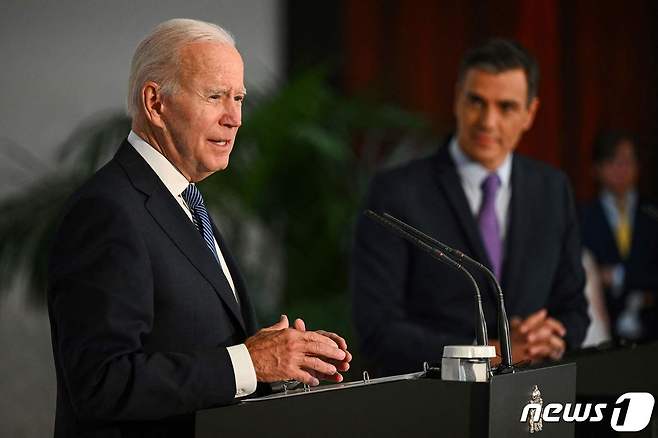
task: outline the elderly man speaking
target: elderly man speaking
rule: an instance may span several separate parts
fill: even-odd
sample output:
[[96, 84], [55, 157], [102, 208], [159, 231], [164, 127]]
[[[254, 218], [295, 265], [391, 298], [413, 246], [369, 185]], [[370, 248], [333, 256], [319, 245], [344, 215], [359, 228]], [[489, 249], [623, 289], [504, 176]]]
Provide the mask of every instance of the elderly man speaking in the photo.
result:
[[58, 387], [55, 437], [194, 436], [194, 411], [227, 403], [256, 391], [258, 382], [294, 379], [316, 386], [320, 380], [341, 381], [351, 358], [344, 340], [334, 333], [306, 331], [302, 319], [290, 326], [285, 315], [277, 324], [256, 332], [253, 310], [237, 265], [209, 216], [196, 183], [227, 166], [241, 120], [241, 107], [245, 94], [243, 64], [232, 37], [219, 26], [194, 20], [176, 19], [159, 24], [137, 47], [131, 66], [128, 106], [133, 128], [113, 159], [101, 169], [71, 198], [53, 244], [50, 262], [48, 303]]

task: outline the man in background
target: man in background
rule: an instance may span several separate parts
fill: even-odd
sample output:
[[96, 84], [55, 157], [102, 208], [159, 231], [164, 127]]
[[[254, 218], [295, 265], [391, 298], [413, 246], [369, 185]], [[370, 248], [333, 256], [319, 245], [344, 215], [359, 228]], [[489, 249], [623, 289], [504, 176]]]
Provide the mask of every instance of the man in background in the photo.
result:
[[[496, 39], [468, 52], [462, 61], [456, 86], [454, 111], [457, 123], [455, 136], [434, 155], [379, 174], [372, 181], [364, 207], [379, 212], [387, 212], [487, 265], [502, 283], [511, 327], [513, 360], [559, 359], [567, 348], [579, 348], [589, 322], [583, 293], [584, 275], [580, 260], [580, 243], [572, 193], [566, 175], [546, 165], [513, 153], [523, 133], [531, 127], [539, 105], [537, 96], [539, 71], [535, 59], [523, 48], [513, 41]], [[355, 240], [352, 281], [355, 325], [363, 354], [383, 374], [394, 374], [421, 370], [423, 361], [440, 361], [444, 345], [470, 345], [475, 341], [474, 290], [463, 274], [442, 264], [364, 216], [358, 220]], [[482, 291], [488, 334], [496, 333], [495, 293], [481, 273], [474, 273]], [[490, 342], [499, 349], [499, 341], [495, 339]]]
[[658, 209], [652, 203], [639, 197], [637, 189], [639, 166], [636, 144], [632, 136], [621, 132], [609, 131], [600, 133], [594, 142], [593, 153], [594, 170], [600, 187], [599, 196], [584, 209], [582, 220], [583, 245], [592, 253], [597, 264], [609, 319], [611, 334], [615, 340], [645, 341], [658, 339], [658, 307], [656, 301], [658, 282]]
[[285, 315], [273, 326], [257, 331], [252, 305], [237, 266], [206, 209], [196, 183], [227, 166], [241, 120], [241, 106], [246, 93], [243, 81], [243, 64], [232, 37], [219, 26], [194, 20], [176, 19], [159, 24], [136, 48], [131, 67], [128, 106], [133, 128], [113, 159], [72, 197], [55, 238], [50, 261], [48, 303], [58, 387], [55, 437], [194, 436], [194, 412], [200, 409], [228, 404], [257, 390], [257, 383], [293, 379], [316, 386], [320, 378], [340, 382], [351, 358], [344, 340], [331, 332], [308, 332], [300, 319], [291, 328]]

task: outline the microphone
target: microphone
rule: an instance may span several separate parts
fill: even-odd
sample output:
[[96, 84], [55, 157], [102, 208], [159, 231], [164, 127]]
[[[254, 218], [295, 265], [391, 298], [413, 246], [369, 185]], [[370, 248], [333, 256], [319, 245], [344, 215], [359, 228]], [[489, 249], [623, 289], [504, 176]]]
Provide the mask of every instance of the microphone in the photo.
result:
[[475, 267], [484, 272], [496, 290], [497, 305], [498, 334], [501, 347], [501, 353], [502, 361], [501, 368], [504, 369], [512, 367], [512, 363], [511, 345], [509, 324], [504, 303], [504, 296], [501, 287], [494, 274], [485, 266], [462, 252], [447, 245], [437, 240], [391, 215], [385, 212], [383, 216], [393, 224], [410, 234], [423, 241], [428, 242], [438, 247], [446, 253], [461, 261], [465, 261]]
[[412, 243], [418, 248], [428, 253], [434, 258], [464, 273], [471, 282], [475, 291], [476, 301], [476, 306], [475, 311], [477, 324], [476, 326], [477, 344], [483, 346], [488, 346], [488, 341], [487, 330], [482, 305], [482, 301], [480, 291], [476, 281], [468, 270], [462, 266], [462, 264], [454, 260], [438, 249], [433, 247], [411, 233], [388, 218], [379, 215], [371, 210], [366, 210], [365, 215], [385, 226], [393, 230], [396, 234]]

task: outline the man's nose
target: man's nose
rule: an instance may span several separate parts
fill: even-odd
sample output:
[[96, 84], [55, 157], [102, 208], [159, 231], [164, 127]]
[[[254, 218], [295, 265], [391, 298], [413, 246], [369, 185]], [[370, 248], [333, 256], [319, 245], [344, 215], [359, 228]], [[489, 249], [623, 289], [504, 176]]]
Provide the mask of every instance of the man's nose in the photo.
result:
[[234, 128], [237, 128], [241, 126], [241, 104], [236, 101], [229, 101], [225, 106], [225, 110], [220, 118], [219, 122], [223, 126]]
[[490, 107], [484, 107], [480, 114], [480, 123], [482, 127], [487, 128], [491, 128], [495, 127], [497, 120], [497, 114], [495, 110]]

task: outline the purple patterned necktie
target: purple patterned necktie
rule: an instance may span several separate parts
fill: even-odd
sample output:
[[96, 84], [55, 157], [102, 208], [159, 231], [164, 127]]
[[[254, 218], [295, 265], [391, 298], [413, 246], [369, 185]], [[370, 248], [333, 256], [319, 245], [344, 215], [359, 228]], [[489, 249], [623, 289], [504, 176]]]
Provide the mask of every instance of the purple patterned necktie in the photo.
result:
[[490, 260], [492, 269], [496, 277], [500, 280], [502, 261], [502, 244], [500, 234], [500, 228], [495, 207], [496, 195], [501, 184], [500, 179], [496, 173], [490, 173], [483, 181], [481, 185], [482, 193], [482, 200], [478, 216], [478, 222], [481, 235], [486, 250]]

